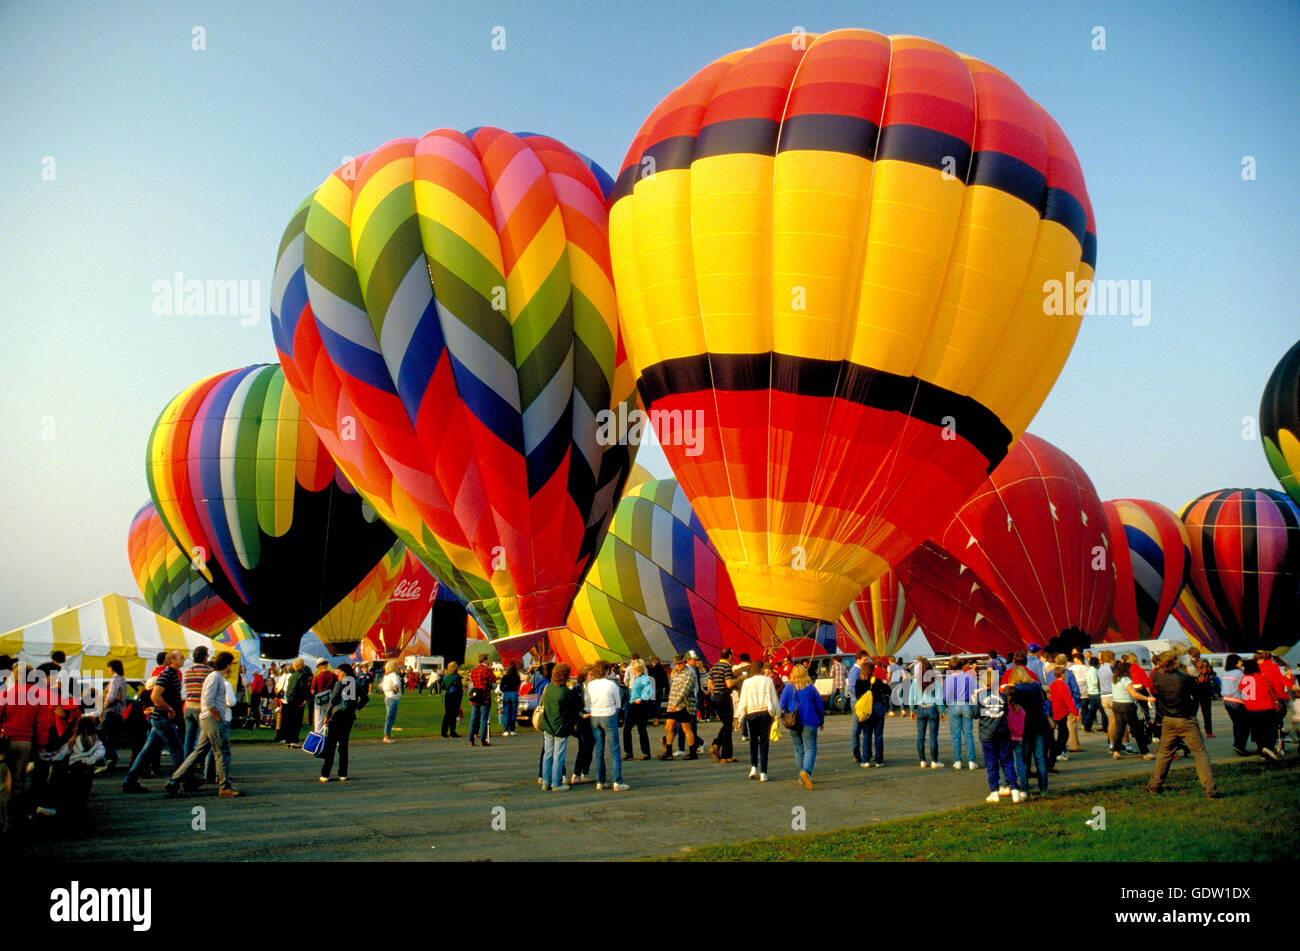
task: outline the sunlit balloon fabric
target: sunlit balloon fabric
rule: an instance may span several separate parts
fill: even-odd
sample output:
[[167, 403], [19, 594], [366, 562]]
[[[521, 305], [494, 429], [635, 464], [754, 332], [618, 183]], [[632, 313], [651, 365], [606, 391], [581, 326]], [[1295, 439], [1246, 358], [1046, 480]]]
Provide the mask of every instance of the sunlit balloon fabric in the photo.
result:
[[931, 542], [925, 542], [893, 569], [901, 583], [911, 609], [916, 615], [932, 648], [938, 651], [952, 653], [984, 653], [994, 649], [1005, 656], [1026, 646], [1009, 612], [993, 589], [957, 558]]
[[204, 574], [226, 603], [261, 635], [262, 652], [269, 658], [295, 657], [299, 638], [367, 575], [396, 539], [343, 476], [304, 419], [279, 367], [262, 365], [217, 374], [185, 389], [162, 411], [149, 437], [146, 464], [150, 495], [165, 526], [183, 550], [201, 558]]
[[1025, 644], [1034, 642], [1042, 644], [1073, 628], [1097, 641], [1107, 628], [1115, 596], [1115, 577], [1107, 517], [1090, 479], [1070, 456], [1044, 440], [1026, 433], [980, 488], [965, 502], [937, 540], [946, 552], [959, 559], [993, 590], [1015, 623]]
[[1206, 612], [1196, 595], [1193, 585], [1186, 583], [1172, 611], [1172, 615], [1193, 644], [1208, 652], [1225, 652], [1230, 651], [1227, 642], [1217, 628], [1214, 621]]
[[[1095, 226], [1079, 163], [1059, 126], [1000, 71], [925, 39], [844, 30], [784, 36], [713, 62], [664, 99], [640, 128], [621, 169], [610, 217], [611, 254], [628, 352], [669, 463], [726, 564], [742, 606], [834, 621], [863, 588], [933, 534], [1000, 461], [1043, 403], [1074, 343], [1096, 260]], [[697, 415], [703, 430], [694, 447], [674, 432]]]
[[1200, 604], [1232, 650], [1240, 652], [1294, 645], [1300, 636], [1300, 508], [1283, 492], [1264, 489], [1225, 489], [1199, 496], [1180, 513], [1188, 533], [1191, 557], [1190, 582]]
[[1270, 465], [1292, 500], [1300, 504], [1300, 342], [1296, 342], [1281, 359], [1268, 380], [1261, 401], [1259, 423], [1265, 451]]
[[847, 635], [854, 649], [866, 649], [875, 656], [894, 654], [915, 632], [918, 622], [907, 594], [900, 585], [897, 575], [892, 571], [888, 571], [859, 594], [840, 618], [837, 627]]
[[212, 637], [236, 621], [237, 617], [193, 564], [191, 557], [180, 549], [168, 534], [153, 504], [149, 501], [133, 517], [128, 536], [128, 555], [133, 575], [146, 605], [153, 611], [199, 633]]
[[600, 168], [551, 138], [482, 127], [464, 134], [446, 129], [390, 142], [335, 171], [297, 210], [282, 239], [272, 294], [273, 329], [281, 362], [308, 415], [348, 476], [436, 576], [463, 597], [492, 637], [520, 639], [561, 626], [591, 559], [595, 556], [633, 459], [635, 448], [600, 436], [600, 413], [635, 405], [635, 389], [620, 337], [607, 239], [607, 199], [613, 183]]
[[1116, 573], [1116, 591], [1113, 612], [1115, 626], [1107, 639], [1122, 641], [1145, 640], [1160, 636], [1184, 586], [1190, 562], [1186, 529], [1176, 514], [1164, 506], [1148, 500], [1122, 499], [1102, 503], [1107, 516]]
[[395, 543], [371, 571], [321, 619], [312, 625], [312, 630], [333, 655], [351, 655], [383, 613], [401, 578], [407, 555], [405, 547], [400, 541]]
[[659, 479], [638, 485], [620, 501], [605, 541], [568, 618], [568, 630], [551, 632], [549, 642], [559, 659], [579, 663], [596, 659], [625, 660], [633, 653], [668, 661], [676, 654], [695, 649], [712, 662], [725, 646], [758, 657], [773, 639], [775, 620], [740, 609], [724, 568], [676, 481]]
[[438, 593], [439, 583], [415, 555], [404, 549], [404, 556], [396, 583], [382, 610], [366, 635], [366, 640], [377, 647], [385, 657], [389, 651], [401, 651], [429, 615]]

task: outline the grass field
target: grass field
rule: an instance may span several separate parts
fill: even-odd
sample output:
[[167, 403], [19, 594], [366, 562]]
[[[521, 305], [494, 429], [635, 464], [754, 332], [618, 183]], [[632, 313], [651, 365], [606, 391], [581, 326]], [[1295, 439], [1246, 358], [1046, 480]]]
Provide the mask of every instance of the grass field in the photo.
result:
[[[423, 694], [416, 692], [405, 693], [400, 701], [393, 739], [438, 736], [444, 709], [443, 695], [433, 695], [427, 689]], [[369, 703], [360, 713], [352, 733], [354, 739], [377, 739], [381, 737], [385, 716], [385, 707], [382, 693], [377, 689], [372, 692]], [[239, 730], [232, 732], [232, 743], [271, 742], [275, 732], [272, 728], [260, 728], [254, 731]], [[456, 731], [467, 737], [470, 717], [470, 703], [462, 696], [462, 708], [465, 717]], [[497, 721], [497, 706], [494, 700], [489, 731], [494, 737], [504, 730]], [[305, 722], [300, 738], [305, 737], [310, 726]], [[520, 731], [530, 731], [531, 727], [520, 723]]]
[[[1130, 779], [1049, 796], [1016, 806], [1010, 800], [827, 833], [806, 833], [699, 848], [667, 860], [682, 861], [1036, 861], [1267, 861], [1294, 860], [1294, 831], [1300, 822], [1300, 759], [1273, 766], [1253, 759], [1214, 768], [1220, 799], [1205, 799], [1189, 762], [1178, 760], [1161, 795], [1153, 795]], [[1105, 829], [1088, 828], [1096, 807], [1104, 809]]]

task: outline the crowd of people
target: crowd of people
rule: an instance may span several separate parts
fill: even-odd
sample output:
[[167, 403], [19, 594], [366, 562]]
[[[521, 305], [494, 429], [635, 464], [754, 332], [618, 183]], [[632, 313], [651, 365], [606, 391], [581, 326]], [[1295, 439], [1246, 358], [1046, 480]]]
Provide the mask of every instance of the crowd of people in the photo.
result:
[[[1020, 803], [1049, 792], [1049, 776], [1081, 749], [1080, 734], [1103, 733], [1111, 757], [1139, 756], [1154, 763], [1148, 788], [1158, 794], [1176, 757], [1193, 757], [1204, 794], [1218, 795], [1203, 738], [1214, 738], [1215, 697], [1221, 698], [1237, 755], [1280, 760], [1288, 731], [1300, 736], [1300, 690], [1289, 670], [1268, 652], [1227, 656], [1219, 675], [1197, 650], [1158, 655], [1150, 672], [1133, 655], [1085, 649], [1050, 656], [1034, 644], [1022, 653], [948, 659], [941, 671], [927, 658], [903, 659], [859, 651], [851, 663], [819, 661], [830, 686], [826, 701], [806, 665], [723, 652], [712, 666], [693, 650], [666, 663], [633, 654], [623, 665], [597, 661], [575, 670], [563, 663], [491, 665], [483, 654], [466, 671], [453, 662], [443, 671], [426, 674], [387, 661], [382, 670], [319, 662], [311, 672], [301, 658], [234, 685], [228, 675], [234, 655], [198, 647], [187, 665], [181, 651], [161, 652], [147, 679], [132, 691], [119, 660], [108, 661], [108, 678], [89, 707], [59, 652], [34, 669], [0, 654], [0, 768], [3, 778], [3, 826], [7, 833], [19, 818], [81, 820], [94, 778], [119, 768], [119, 750], [130, 744], [121, 786], [125, 793], [146, 793], [142, 778], [161, 776], [168, 795], [183, 795], [211, 782], [221, 797], [240, 797], [231, 779], [231, 725], [274, 728], [276, 741], [297, 749], [305, 725], [317, 739], [321, 782], [348, 780], [350, 731], [377, 681], [385, 706], [382, 742], [391, 743], [403, 693], [428, 690], [443, 697], [441, 737], [462, 739], [463, 700], [469, 700], [468, 744], [491, 747], [490, 715], [495, 700], [502, 736], [516, 736], [520, 707], [532, 709], [532, 727], [541, 735], [537, 783], [545, 791], [564, 791], [593, 781], [599, 790], [628, 791], [622, 763], [629, 760], [698, 760], [705, 743], [717, 764], [736, 763], [736, 732], [749, 753], [749, 779], [768, 783], [773, 743], [788, 737], [795, 780], [811, 791], [826, 716], [840, 711], [851, 716], [849, 754], [864, 769], [885, 766], [885, 721], [892, 716], [914, 720], [919, 768], [941, 769], [938, 731], [947, 720], [953, 769], [986, 770], [988, 801]], [[171, 758], [171, 770], [161, 767], [164, 748]]]

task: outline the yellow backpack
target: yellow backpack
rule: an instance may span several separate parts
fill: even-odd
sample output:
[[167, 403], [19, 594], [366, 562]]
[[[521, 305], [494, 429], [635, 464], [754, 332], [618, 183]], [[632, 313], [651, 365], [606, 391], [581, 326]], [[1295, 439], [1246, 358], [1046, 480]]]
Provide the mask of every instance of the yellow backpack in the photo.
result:
[[872, 714], [874, 706], [874, 697], [873, 692], [870, 688], [855, 701], [854, 710], [859, 722], [867, 720]]

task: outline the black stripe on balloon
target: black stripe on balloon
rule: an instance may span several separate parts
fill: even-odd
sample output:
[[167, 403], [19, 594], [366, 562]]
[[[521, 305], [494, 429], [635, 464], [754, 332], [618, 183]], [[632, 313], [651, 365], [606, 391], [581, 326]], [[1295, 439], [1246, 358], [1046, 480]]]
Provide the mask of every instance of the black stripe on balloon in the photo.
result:
[[967, 180], [972, 157], [970, 144], [962, 139], [927, 127], [899, 123], [883, 126], [875, 161], [895, 160], [903, 161], [947, 172], [963, 182]]
[[898, 412], [938, 427], [949, 425], [987, 459], [989, 472], [1008, 454], [1011, 433], [992, 411], [970, 397], [959, 395], [927, 381], [841, 361], [819, 360], [785, 354], [721, 354], [713, 353], [673, 359], [648, 367], [637, 383], [647, 409], [666, 397], [715, 389], [736, 392], [748, 392], [771, 389], [800, 396], [841, 399], [874, 409]]
[[1097, 239], [1095, 234], [1091, 232], [1086, 232], [1081, 257], [1082, 263], [1086, 264], [1095, 271], [1097, 255]]
[[1042, 220], [1055, 222], [1060, 224], [1073, 234], [1082, 247], [1085, 242], [1087, 219], [1086, 212], [1077, 198], [1069, 192], [1060, 188], [1048, 187], [1040, 213]]
[[1037, 211], [1043, 207], [1046, 188], [1046, 177], [1041, 171], [1013, 156], [1000, 152], [984, 150], [974, 153], [968, 184], [994, 188], [1021, 200]]
[[[1300, 510], [1287, 494], [1274, 490], [1263, 490], [1279, 507], [1286, 529], [1288, 539], [1267, 608], [1263, 637], [1267, 639], [1260, 647], [1271, 650], [1278, 644], [1289, 643], [1295, 638], [1295, 632], [1300, 626], [1300, 580], [1300, 545]], [[1290, 584], [1286, 583], [1286, 579], [1292, 579]]]
[[834, 114], [803, 114], [788, 117], [781, 128], [777, 152], [800, 150], [827, 151], [845, 153], [869, 160], [874, 159], [879, 137], [879, 125], [862, 117]]
[[629, 165], [620, 172], [610, 200], [611, 206], [621, 198], [631, 194], [636, 182], [660, 171], [689, 168], [696, 151], [696, 137], [689, 135], [678, 135], [659, 141], [645, 150], [636, 163]]
[[771, 119], [751, 117], [725, 120], [705, 125], [699, 132], [695, 148], [695, 159], [724, 155], [741, 154], [775, 155], [782, 123]]
[[1221, 632], [1232, 650], [1245, 649], [1241, 642], [1241, 633], [1232, 610], [1225, 597], [1219, 579], [1220, 568], [1217, 561], [1214, 543], [1214, 528], [1225, 498], [1230, 492], [1220, 492], [1207, 502], [1206, 511], [1201, 520], [1200, 552], [1206, 587], [1214, 604], [1204, 606], [1211, 609], [1209, 613], [1219, 622]]

